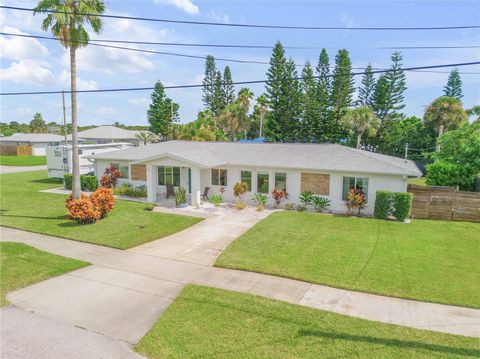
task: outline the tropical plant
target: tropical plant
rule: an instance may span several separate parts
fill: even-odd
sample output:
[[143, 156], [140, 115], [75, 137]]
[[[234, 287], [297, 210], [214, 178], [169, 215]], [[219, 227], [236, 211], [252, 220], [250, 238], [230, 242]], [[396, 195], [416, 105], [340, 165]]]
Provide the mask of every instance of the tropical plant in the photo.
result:
[[[452, 97], [442, 96], [432, 102], [427, 108], [424, 115], [424, 121], [426, 125], [435, 128], [438, 133], [438, 137], [441, 137], [445, 130], [452, 130], [458, 128], [463, 122], [467, 121], [468, 117], [462, 106], [461, 101]], [[437, 140], [436, 152], [440, 152], [440, 144]]]
[[100, 212], [100, 218], [106, 217], [109, 212], [114, 208], [115, 200], [112, 189], [110, 188], [99, 188], [90, 195], [90, 199], [95, 208]]
[[359, 149], [361, 148], [361, 141], [364, 134], [366, 134], [371, 137], [375, 136], [380, 126], [380, 122], [371, 108], [367, 106], [363, 106], [351, 110], [347, 110], [346, 114], [341, 120], [344, 126], [349, 129], [353, 131], [356, 135], [356, 148]]
[[33, 118], [29, 125], [30, 132], [35, 133], [46, 133], [47, 131], [47, 125], [43, 119], [41, 114], [39, 113], [35, 113]]
[[153, 143], [157, 141], [157, 137], [152, 133], [147, 131], [140, 131], [134, 136], [138, 139], [145, 145], [146, 145], [149, 143]]
[[68, 196], [66, 202], [66, 206], [68, 213], [67, 219], [74, 220], [81, 224], [86, 224], [95, 222], [101, 218], [101, 213], [98, 208], [94, 205], [89, 197], [83, 194], [80, 194], [80, 198], [76, 199], [73, 198], [72, 195]]
[[243, 197], [248, 190], [248, 184], [244, 182], [238, 182], [233, 185], [233, 192], [234, 196], [238, 199], [238, 202], [242, 202], [243, 201]]
[[307, 206], [304, 204], [297, 204], [295, 207], [296, 210], [300, 212], [306, 211], [307, 210]]
[[268, 101], [267, 97], [263, 94], [257, 98], [256, 101], [256, 107], [257, 107], [260, 119], [259, 130], [259, 137], [262, 138], [263, 136], [263, 131], [265, 115], [267, 111], [268, 105]]
[[302, 205], [306, 208], [310, 205], [311, 205], [314, 197], [314, 194], [310, 191], [306, 190], [306, 191], [301, 192], [299, 196], [299, 199]]
[[249, 120], [244, 107], [238, 101], [225, 107], [220, 113], [218, 120], [218, 124], [219, 128], [227, 134], [230, 141], [234, 141], [237, 139], [237, 135], [243, 132], [248, 130], [249, 126]]
[[218, 194], [214, 194], [209, 197], [208, 201], [216, 207], [220, 207], [222, 202], [223, 202], [223, 198], [222, 196]]
[[268, 196], [262, 193], [255, 193], [252, 198], [252, 199], [257, 205], [256, 209], [258, 210], [256, 211], [260, 211], [264, 210], [266, 204], [268, 200]]
[[466, 111], [469, 117], [474, 117], [473, 121], [475, 122], [473, 123], [480, 123], [480, 105], [476, 105], [471, 108], [467, 110]]
[[295, 204], [291, 203], [286, 203], [284, 207], [285, 210], [290, 210], [288, 211], [295, 210]]
[[187, 197], [185, 188], [181, 187], [180, 187], [176, 190], [175, 195], [175, 203], [177, 206], [181, 206], [186, 204], [187, 202]]
[[122, 173], [120, 172], [118, 168], [113, 165], [110, 165], [110, 166], [106, 168], [104, 173], [100, 180], [101, 185], [102, 187], [111, 188], [116, 186], [118, 178], [122, 178]]
[[288, 198], [288, 195], [286, 191], [274, 189], [271, 193], [274, 201], [274, 208], [278, 208], [282, 201], [283, 201]]
[[312, 204], [314, 208], [317, 212], [322, 212], [327, 209], [330, 205], [331, 202], [330, 199], [324, 197], [318, 196], [314, 196], [312, 200]]
[[346, 199], [345, 204], [347, 207], [347, 215], [350, 215], [355, 214], [360, 215], [361, 210], [365, 208], [366, 204], [366, 199], [365, 195], [363, 191], [359, 189], [351, 188], [347, 195], [347, 201]]
[[89, 39], [88, 33], [84, 25], [88, 23], [95, 33], [99, 34], [102, 28], [102, 23], [101, 19], [98, 15], [102, 14], [105, 8], [103, 0], [40, 0], [38, 4], [34, 10], [34, 14], [41, 13], [47, 14], [42, 24], [42, 29], [46, 31], [51, 30], [53, 34], [60, 42], [65, 49], [69, 49], [70, 57], [71, 109], [72, 139], [72, 196], [76, 199], [80, 198], [80, 175], [78, 151], [77, 97], [76, 52], [78, 48], [87, 46]]

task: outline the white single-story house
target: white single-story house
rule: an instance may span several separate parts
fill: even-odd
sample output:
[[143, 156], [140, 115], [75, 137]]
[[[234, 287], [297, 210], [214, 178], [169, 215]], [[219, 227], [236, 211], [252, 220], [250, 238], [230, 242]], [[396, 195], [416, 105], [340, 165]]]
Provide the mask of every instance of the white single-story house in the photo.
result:
[[113, 126], [101, 126], [97, 127], [78, 132], [78, 137], [91, 142], [98, 144], [102, 144], [118, 142], [126, 142], [131, 143], [135, 146], [143, 145], [142, 141], [136, 137], [141, 131], [128, 130], [121, 128]]
[[[11, 136], [0, 138], [0, 144], [3, 146], [18, 146], [27, 145], [32, 146], [32, 155], [37, 156], [45, 156], [47, 146], [57, 146], [64, 143], [64, 136], [55, 134], [47, 133], [16, 133]], [[67, 142], [71, 142], [71, 135], [67, 135]]]
[[269, 203], [272, 203], [271, 192], [275, 189], [286, 190], [289, 196], [286, 202], [297, 203], [300, 192], [307, 190], [331, 200], [330, 210], [334, 212], [344, 212], [346, 195], [351, 187], [361, 188], [366, 194], [368, 203], [364, 213], [372, 214], [377, 190], [386, 190], [398, 192], [406, 192], [408, 177], [421, 177], [421, 173], [413, 161], [352, 148], [335, 144], [302, 144], [169, 141], [146, 146], [95, 155], [88, 157], [95, 160], [95, 173], [99, 177], [111, 163], [118, 167], [124, 176], [119, 182], [129, 182], [136, 186], [147, 185], [148, 201], [156, 202], [164, 196], [167, 184], [185, 188], [189, 194], [192, 206], [199, 203], [205, 187], [210, 187], [209, 195], [222, 193], [225, 202], [234, 202], [233, 185], [240, 181], [248, 183], [249, 191], [244, 199], [249, 200], [256, 191], [269, 195]]

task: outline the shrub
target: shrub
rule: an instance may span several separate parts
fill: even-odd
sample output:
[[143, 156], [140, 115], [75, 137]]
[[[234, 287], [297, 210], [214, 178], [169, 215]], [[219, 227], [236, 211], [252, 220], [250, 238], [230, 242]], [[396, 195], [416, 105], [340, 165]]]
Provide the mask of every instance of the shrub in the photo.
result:
[[93, 223], [101, 218], [101, 214], [98, 208], [94, 205], [89, 197], [85, 195], [81, 194], [81, 197], [78, 199], [73, 199], [70, 195], [67, 199], [67, 203], [66, 207], [68, 211], [68, 219], [74, 220], [81, 224]]
[[312, 203], [314, 207], [317, 212], [321, 212], [327, 209], [330, 205], [331, 201], [328, 199], [324, 197], [318, 196], [314, 196], [312, 200]]
[[187, 197], [185, 188], [179, 187], [175, 193], [175, 204], [178, 206], [182, 205], [187, 203]]
[[386, 219], [392, 214], [393, 206], [393, 200], [394, 196], [393, 192], [380, 190], [376, 192], [376, 197], [374, 209], [374, 217], [381, 219]]
[[292, 203], [286, 203], [284, 207], [285, 210], [290, 210], [288, 211], [295, 210], [295, 205]]
[[240, 202], [243, 198], [248, 189], [248, 184], [244, 182], [238, 182], [233, 185], [233, 192], [234, 196], [238, 198], [238, 199]]
[[262, 193], [255, 193], [252, 198], [252, 199], [257, 205], [257, 211], [263, 211], [268, 200], [268, 196]]
[[402, 221], [409, 217], [411, 212], [412, 204], [412, 197], [413, 197], [411, 193], [397, 192], [393, 194], [393, 205], [394, 209], [393, 214], [397, 220]]
[[297, 204], [295, 207], [296, 210], [302, 212], [307, 210], [307, 206], [304, 204]]
[[308, 205], [311, 205], [314, 197], [314, 194], [310, 191], [306, 190], [308, 191], [304, 191], [299, 195], [299, 199], [303, 206], [308, 207]]
[[426, 166], [427, 174], [426, 184], [436, 186], [450, 186], [454, 187], [459, 186], [460, 189], [466, 191], [473, 191], [475, 180], [478, 171], [479, 170], [472, 166], [467, 164], [458, 164], [450, 162], [446, 162], [445, 160], [438, 160], [433, 163]]
[[347, 215], [350, 215], [356, 212], [357, 215], [360, 215], [360, 211], [364, 208], [366, 204], [366, 200], [365, 195], [363, 191], [359, 189], [351, 188], [347, 195], [347, 199], [345, 203], [347, 207]]
[[248, 206], [244, 203], [246, 202], [239, 201], [235, 203], [234, 206], [235, 209], [242, 210], [246, 208]]
[[[95, 191], [98, 187], [98, 180], [96, 176], [85, 175], [81, 175], [80, 178], [80, 185], [82, 190]], [[72, 174], [68, 174], [70, 173], [64, 175], [64, 185], [65, 189], [71, 190], [72, 188]]]
[[133, 189], [133, 185], [132, 184], [128, 182], [124, 182], [118, 187], [114, 189], [114, 193], [118, 195], [126, 195]]
[[113, 190], [109, 188], [98, 188], [90, 197], [91, 202], [100, 213], [100, 218], [105, 218], [110, 211], [114, 208], [115, 198], [113, 194]]
[[122, 173], [115, 166], [111, 165], [110, 166], [106, 168], [104, 173], [100, 180], [102, 187], [106, 187], [108, 188], [115, 187], [118, 179], [122, 177]]
[[212, 204], [216, 207], [219, 208], [223, 200], [223, 198], [222, 196], [218, 194], [215, 194], [211, 196], [210, 195], [209, 202]]
[[71, 190], [72, 188], [72, 180], [73, 182], [72, 174], [68, 173], [64, 175], [64, 185], [65, 189]]
[[274, 201], [274, 208], [278, 208], [282, 201], [288, 198], [288, 196], [287, 192], [282, 190], [278, 190], [274, 189], [271, 193]]

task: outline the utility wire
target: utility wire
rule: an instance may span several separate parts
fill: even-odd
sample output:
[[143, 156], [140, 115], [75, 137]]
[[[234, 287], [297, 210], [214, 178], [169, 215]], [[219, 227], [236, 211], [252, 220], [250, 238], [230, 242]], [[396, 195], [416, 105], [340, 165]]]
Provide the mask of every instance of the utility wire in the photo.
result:
[[[153, 90], [155, 87], [137, 87], [135, 88], [117, 88], [107, 89], [85, 90], [79, 90], [73, 91], [69, 90], [61, 91], [49, 91], [27, 92], [6, 92], [0, 93], [0, 96], [34, 95], [53, 94], [59, 94], [63, 92], [68, 93], [76, 92], [77, 93], [91, 93], [114, 92], [139, 91]], [[412, 67], [408, 67], [394, 70], [390, 69], [384, 70], [373, 70], [372, 73], [384, 73], [401, 70], [408, 71], [430, 69], [440, 68], [457, 67], [475, 65], [479, 65], [480, 61], [475, 61], [473, 62], [457, 63], [437, 65], [433, 65]], [[195, 88], [199, 88], [205, 86], [202, 84], [190, 84], [188, 85], [182, 85], [164, 86], [164, 89], [174, 89]], [[234, 85], [242, 85], [266, 83], [269, 80], [252, 80], [250, 81], [241, 81], [231, 83]], [[331, 74], [326, 77], [345, 76], [356, 76], [363, 75], [365, 72], [356, 72], [346, 75], [337, 75]], [[303, 80], [303, 77], [296, 77], [291, 80]], [[311, 78], [318, 78], [321, 76], [314, 76]]]
[[[144, 21], [169, 23], [195, 25], [216, 26], [226, 27], [249, 28], [278, 29], [301, 30], [349, 30], [372, 31], [417, 31], [440, 30], [448, 30], [473, 29], [480, 28], [480, 25], [467, 25], [445, 26], [436, 26], [428, 27], [424, 26], [420, 27], [383, 27], [335, 26], [299, 26], [279, 25], [257, 24], [226, 23], [216, 22], [177, 20], [153, 18], [129, 16], [106, 14], [100, 14], [76, 12], [70, 12], [51, 10], [41, 10], [40, 13], [56, 13], [68, 15], [74, 15], [92, 16], [105, 18], [124, 19], [140, 21]], [[1, 5], [0, 8], [12, 10], [34, 12], [36, 9]]]
[[[143, 53], [156, 54], [170, 56], [199, 59], [206, 60], [207, 56], [198, 55], [194, 55], [181, 53], [160, 51], [127, 47], [94, 43], [88, 43], [89, 45], [99, 47], [130, 51]], [[216, 61], [227, 62], [250, 64], [270, 65], [270, 62], [266, 61], [249, 60], [235, 59], [219, 57], [214, 57]], [[50, 40], [58, 41], [58, 38], [36, 35], [31, 35], [0, 32], [0, 35], [27, 38]], [[88, 42], [72, 40], [67, 40], [65, 42], [82, 44], [86, 44]], [[415, 71], [418, 72], [446, 73], [443, 71], [421, 71]], [[478, 72], [458, 72], [461, 74], [473, 74], [478, 75]], [[365, 70], [365, 68], [356, 67], [351, 69], [358, 70]], [[298, 67], [303, 67], [306, 65], [300, 64], [294, 64]], [[374, 68], [378, 70], [386, 70], [382, 68]]]

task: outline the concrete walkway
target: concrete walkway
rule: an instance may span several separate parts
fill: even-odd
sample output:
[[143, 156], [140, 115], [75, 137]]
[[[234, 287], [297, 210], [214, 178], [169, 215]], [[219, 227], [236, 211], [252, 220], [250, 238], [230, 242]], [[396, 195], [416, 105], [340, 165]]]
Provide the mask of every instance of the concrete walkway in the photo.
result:
[[[227, 245], [230, 237], [221, 240], [221, 235], [206, 238], [216, 238], [210, 247], [190, 242], [192, 249], [188, 251], [189, 245], [179, 246], [167, 238], [124, 251], [1, 227], [2, 240], [26, 243], [46, 251], [87, 261], [94, 265], [11, 293], [7, 296], [11, 302], [20, 307], [60, 321], [83, 327], [134, 344], [145, 334], [186, 284], [193, 283], [259, 295], [291, 303], [377, 321], [442, 332], [480, 337], [480, 310], [437, 304], [398, 299], [332, 288], [284, 278], [256, 273], [210, 267], [212, 260], [221, 249], [215, 247]], [[202, 253], [210, 253], [206, 248], [212, 248], [212, 253], [204, 259], [199, 259]], [[191, 229], [190, 236], [206, 227], [197, 225], [198, 229]], [[182, 237], [177, 234], [176, 239], [183, 242]], [[200, 223], [208, 223], [211, 218]]]
[[47, 166], [46, 165], [34, 166], [8, 166], [0, 165], [0, 174], [16, 173], [21, 172], [30, 172], [34, 171], [47, 170]]

